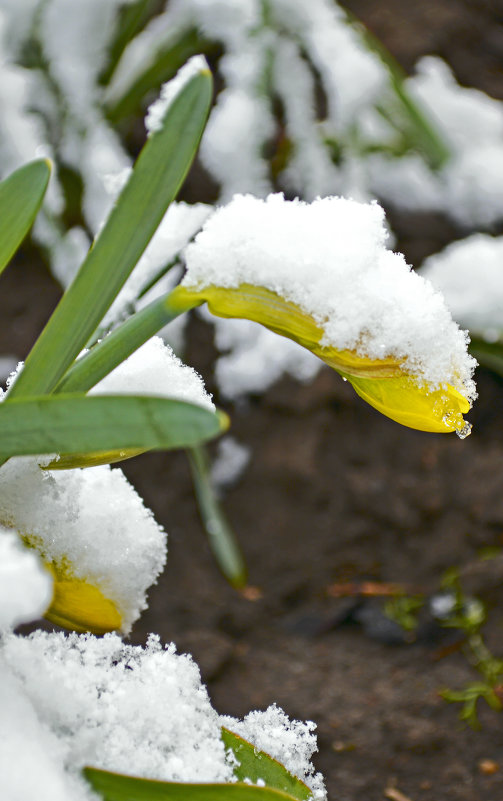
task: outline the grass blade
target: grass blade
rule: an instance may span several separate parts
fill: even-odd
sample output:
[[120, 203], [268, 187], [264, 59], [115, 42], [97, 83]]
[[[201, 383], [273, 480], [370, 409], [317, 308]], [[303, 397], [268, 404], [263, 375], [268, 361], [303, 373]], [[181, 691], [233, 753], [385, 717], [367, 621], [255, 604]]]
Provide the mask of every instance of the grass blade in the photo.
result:
[[291, 773], [278, 761], [265, 752], [257, 749], [249, 742], [226, 728], [222, 726], [222, 739], [227, 749], [231, 749], [239, 764], [234, 769], [234, 774], [238, 780], [248, 779], [253, 782], [262, 779], [268, 788], [278, 790], [287, 794], [300, 801], [305, 801], [312, 797], [312, 792], [307, 785]]
[[14, 172], [0, 183], [0, 274], [9, 262], [30, 229], [40, 207], [50, 178], [51, 166], [49, 161], [41, 159], [27, 164]]
[[210, 480], [208, 458], [204, 449], [200, 447], [193, 447], [187, 452], [191, 469], [196, 496], [202, 521], [207, 534], [210, 547], [223, 574], [232, 586], [239, 588], [246, 586], [247, 576], [246, 565], [234, 533], [227, 520], [217, 499]]
[[129, 181], [123, 190], [103, 229], [88, 254], [73, 283], [63, 297], [29, 355], [24, 368], [10, 394], [10, 398], [41, 395], [50, 392], [77, 356], [97, 327], [142, 254], [183, 181], [195, 154], [205, 123], [211, 99], [212, 81], [210, 71], [204, 70], [193, 76], [179, 92], [168, 109], [161, 129], [152, 134], [141, 152]]
[[277, 790], [238, 782], [230, 784], [218, 783], [207, 784], [164, 782], [138, 778], [86, 767], [82, 772], [93, 789], [100, 794], [105, 801], [294, 801], [293, 797]]
[[9, 401], [0, 404], [0, 457], [5, 459], [15, 455], [58, 454], [92, 454], [109, 451], [164, 449], [189, 447], [217, 436], [228, 427], [228, 417], [221, 412], [214, 413], [199, 406], [171, 399], [142, 396], [111, 396], [57, 395]]

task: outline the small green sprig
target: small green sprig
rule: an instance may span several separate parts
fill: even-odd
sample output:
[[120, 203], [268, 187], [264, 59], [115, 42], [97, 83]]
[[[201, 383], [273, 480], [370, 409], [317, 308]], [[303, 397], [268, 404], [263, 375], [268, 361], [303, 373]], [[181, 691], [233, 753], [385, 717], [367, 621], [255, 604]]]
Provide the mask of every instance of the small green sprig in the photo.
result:
[[478, 599], [465, 596], [462, 589], [457, 571], [452, 569], [444, 578], [443, 588], [452, 594], [453, 602], [452, 611], [439, 623], [443, 626], [461, 630], [466, 636], [464, 648], [467, 658], [481, 676], [480, 681], [470, 682], [461, 690], [443, 689], [440, 694], [448, 702], [461, 703], [460, 719], [467, 722], [470, 726], [476, 729], [480, 728], [477, 709], [479, 699], [485, 700], [489, 707], [495, 711], [500, 711], [503, 707], [503, 660], [496, 658], [486, 645], [481, 633], [481, 629], [486, 620], [487, 614], [484, 604]]

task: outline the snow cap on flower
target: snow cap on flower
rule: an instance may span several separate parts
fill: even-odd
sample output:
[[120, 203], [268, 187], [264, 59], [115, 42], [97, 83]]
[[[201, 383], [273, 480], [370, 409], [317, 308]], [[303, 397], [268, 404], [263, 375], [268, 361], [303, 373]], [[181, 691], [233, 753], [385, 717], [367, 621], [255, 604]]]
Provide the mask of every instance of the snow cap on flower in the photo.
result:
[[18, 534], [25, 543], [36, 549], [53, 575], [54, 585], [52, 600], [45, 616], [57, 624], [80, 631], [92, 631], [96, 633], [119, 629], [127, 632], [146, 605], [146, 591], [155, 582], [165, 563], [166, 536], [120, 469], [103, 466], [83, 470], [57, 471], [42, 470], [36, 458], [12, 458], [0, 469], [0, 523]]
[[347, 378], [364, 399], [384, 414], [405, 425], [428, 431], [466, 431], [463, 417], [476, 395], [472, 374], [476, 362], [467, 354], [467, 336], [453, 321], [441, 295], [408, 267], [402, 255], [385, 249], [384, 211], [375, 203], [366, 204], [335, 197], [320, 198], [309, 204], [298, 200], [288, 201], [279, 193], [262, 200], [246, 195], [237, 195], [229, 205], [217, 210], [206, 222], [202, 231], [185, 250], [187, 272], [181, 286], [174, 292], [181, 307], [206, 302], [210, 311], [221, 317], [243, 317], [261, 324], [302, 344]]

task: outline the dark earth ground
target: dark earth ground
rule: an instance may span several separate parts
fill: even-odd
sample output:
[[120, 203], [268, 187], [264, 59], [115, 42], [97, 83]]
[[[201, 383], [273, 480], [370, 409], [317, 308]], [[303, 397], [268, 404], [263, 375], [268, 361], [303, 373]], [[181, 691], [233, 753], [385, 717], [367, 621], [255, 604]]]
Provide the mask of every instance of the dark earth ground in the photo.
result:
[[[217, 710], [236, 715], [277, 702], [293, 717], [317, 721], [320, 751], [315, 763], [326, 778], [331, 801], [498, 801], [503, 798], [503, 717], [481, 706], [481, 732], [474, 731], [457, 721], [458, 709], [439, 698], [439, 688], [460, 688], [477, 677], [459, 648], [451, 649], [452, 633], [425, 626], [413, 643], [392, 643], [396, 629], [382, 631], [379, 599], [334, 598], [328, 589], [336, 582], [396, 582], [413, 592], [435, 592], [446, 569], [456, 565], [468, 576], [464, 588], [487, 602], [490, 616], [484, 632], [494, 652], [503, 656], [503, 570], [500, 559], [480, 561], [480, 549], [503, 545], [503, 380], [481, 370], [478, 375], [480, 399], [470, 415], [475, 430], [467, 440], [419, 433], [398, 426], [365, 405], [336, 374], [325, 368], [309, 387], [284, 379], [263, 396], [230, 410], [233, 434], [252, 449], [251, 463], [238, 484], [225, 495], [224, 504], [247, 558], [251, 584], [259, 588], [262, 596], [248, 601], [227, 586], [215, 566], [197, 516], [186, 457], [183, 453], [145, 455], [125, 464], [123, 468], [169, 533], [169, 560], [164, 576], [150, 594], [150, 607], [133, 631], [132, 640], [140, 643], [151, 630], [195, 655]], [[489, 1], [442, 0], [408, 4], [396, 0], [347, 2], [409, 70], [421, 53], [439, 53], [453, 65], [459, 80], [502, 98], [503, 4]], [[57, 298], [58, 291], [29, 248], [2, 279], [0, 353], [25, 354]], [[436, 215], [406, 216], [395, 211], [389, 215], [401, 249], [413, 264], [464, 234]], [[211, 369], [213, 354], [204, 323], [196, 319], [191, 325], [187, 361], [198, 368], [214, 391]], [[495, 773], [483, 772], [482, 760], [493, 760]]]

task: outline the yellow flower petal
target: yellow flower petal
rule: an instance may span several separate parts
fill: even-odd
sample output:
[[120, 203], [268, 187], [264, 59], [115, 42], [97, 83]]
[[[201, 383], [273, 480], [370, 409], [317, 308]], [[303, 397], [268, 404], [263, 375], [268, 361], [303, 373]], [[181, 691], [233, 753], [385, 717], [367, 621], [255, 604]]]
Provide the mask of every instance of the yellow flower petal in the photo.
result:
[[442, 433], [457, 431], [460, 436], [466, 436], [470, 430], [469, 424], [465, 423], [463, 416], [470, 408], [469, 402], [453, 387], [448, 385], [445, 389], [431, 390], [426, 385], [422, 386], [414, 379], [406, 376], [387, 378], [363, 378], [346, 375], [348, 379], [358, 394], [372, 406], [385, 415], [403, 425], [416, 429], [429, 432]]
[[54, 578], [54, 588], [52, 602], [44, 617], [51, 622], [59, 626], [78, 632], [89, 632], [97, 634], [120, 630], [122, 623], [121, 615], [113, 602], [105, 597], [101, 591], [95, 586], [82, 579], [72, 576], [68, 569], [50, 563], [48, 567]]
[[444, 388], [434, 389], [405, 371], [399, 360], [392, 357], [381, 359], [370, 359], [349, 350], [341, 350], [321, 344], [324, 334], [322, 326], [296, 304], [263, 287], [243, 284], [236, 288], [210, 286], [197, 290], [182, 285], [177, 287], [171, 295], [173, 306], [179, 310], [186, 309], [206, 302], [210, 311], [218, 317], [242, 318], [260, 323], [276, 333], [292, 339], [312, 352], [347, 379], [362, 398], [384, 415], [406, 426], [425, 431], [441, 433], [456, 431], [465, 437], [471, 428], [462, 417], [470, 408], [470, 402], [451, 385], [446, 384]]

